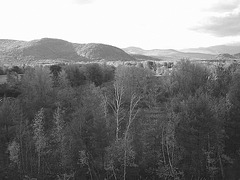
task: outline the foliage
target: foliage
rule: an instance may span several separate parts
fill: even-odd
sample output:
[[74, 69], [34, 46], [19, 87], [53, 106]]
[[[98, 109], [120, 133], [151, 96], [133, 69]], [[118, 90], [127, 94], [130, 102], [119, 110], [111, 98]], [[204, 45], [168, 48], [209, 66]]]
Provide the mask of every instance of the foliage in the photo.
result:
[[134, 67], [122, 66], [118, 66], [115, 72], [115, 80], [116, 84], [117, 84], [124, 89], [125, 93], [124, 97], [125, 101], [129, 101], [130, 100], [132, 95], [135, 94], [138, 96], [141, 96], [147, 83], [148, 78], [152, 76], [153, 74], [152, 72], [147, 69], [140, 68]]
[[84, 74], [83, 70], [76, 66], [71, 65], [64, 68], [65, 73], [66, 71], [67, 77], [72, 87], [77, 87], [81, 85], [85, 84], [86, 78]]
[[[214, 174], [211, 173], [217, 173], [211, 171], [215, 171], [219, 172], [220, 168], [219, 166], [216, 167], [215, 161], [218, 161], [218, 155], [219, 151], [222, 147], [221, 141], [223, 141], [223, 122], [215, 118], [213, 108], [217, 106], [213, 99], [209, 96], [200, 92], [194, 96], [190, 97], [180, 105], [181, 110], [179, 114], [178, 112], [179, 124], [176, 130], [177, 135], [176, 136], [180, 146], [184, 148], [184, 158], [182, 164], [183, 164], [182, 168], [186, 175], [186, 177], [197, 177], [208, 178]], [[215, 170], [212, 169], [215, 168]]]
[[20, 148], [19, 144], [15, 141], [13, 141], [9, 144], [8, 148], [9, 154], [9, 158], [12, 164], [12, 166], [17, 165], [19, 165], [20, 161], [19, 163], [20, 149]]
[[84, 67], [84, 72], [85, 76], [87, 79], [95, 84], [95, 86], [98, 86], [102, 84], [103, 83], [103, 79], [104, 77], [102, 69], [100, 65], [96, 63], [92, 63], [90, 64], [86, 64]]
[[23, 69], [18, 66], [13, 66], [10, 70], [9, 68], [9, 72], [16, 72], [18, 74], [23, 74]]
[[48, 108], [52, 106], [54, 96], [53, 95], [53, 83], [51, 78], [49, 69], [42, 67], [37, 67], [35, 68], [29, 68], [25, 73], [22, 78], [20, 86], [21, 93], [20, 98], [24, 111], [28, 113], [29, 119], [33, 119], [36, 112], [41, 108]]
[[193, 94], [200, 88], [204, 90], [209, 76], [209, 72], [208, 72], [207, 68], [199, 64], [191, 63], [190, 61], [186, 60], [181, 60], [181, 61], [177, 63], [173, 70], [171, 77], [172, 77], [172, 83], [174, 84], [173, 89], [173, 90], [176, 94], [180, 93], [185, 96], [188, 96]]
[[[22, 179], [26, 178], [51, 179], [71, 178], [80, 179], [106, 179], [110, 180], [127, 179], [239, 179], [239, 154], [240, 146], [239, 142], [240, 92], [240, 73], [236, 64], [228, 65], [219, 65], [215, 67], [207, 67], [198, 63], [182, 60], [176, 64], [166, 63], [169, 73], [162, 76], [155, 76], [153, 69], [143, 68], [141, 64], [128, 66], [121, 65], [115, 68], [105, 64], [101, 65], [95, 63], [83, 65], [55, 65], [48, 67], [26, 67], [21, 79], [17, 79], [16, 72], [9, 73], [8, 84], [2, 85], [3, 97], [0, 101], [0, 179]], [[6, 91], [12, 89], [19, 90], [19, 95], [8, 97]]]

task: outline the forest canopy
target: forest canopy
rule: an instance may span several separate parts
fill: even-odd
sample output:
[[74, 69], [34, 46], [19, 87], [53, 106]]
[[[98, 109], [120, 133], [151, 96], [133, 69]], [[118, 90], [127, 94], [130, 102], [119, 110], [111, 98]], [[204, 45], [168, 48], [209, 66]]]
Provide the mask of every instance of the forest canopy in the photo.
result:
[[[76, 179], [107, 180], [130, 179], [197, 179], [235, 179], [240, 178], [240, 69], [238, 64], [219, 64], [210, 67], [198, 63], [182, 60], [173, 66], [171, 72], [162, 76], [155, 76], [156, 69], [148, 66], [129, 66], [123, 65], [115, 67], [109, 65], [93, 63], [84, 65], [77, 64], [27, 67], [23, 69], [14, 66], [8, 73], [7, 83], [0, 85], [1, 92], [0, 113], [0, 179], [22, 179], [26, 178], [49, 179], [57, 179], [74, 177]], [[20, 79], [18, 74], [22, 74]]]

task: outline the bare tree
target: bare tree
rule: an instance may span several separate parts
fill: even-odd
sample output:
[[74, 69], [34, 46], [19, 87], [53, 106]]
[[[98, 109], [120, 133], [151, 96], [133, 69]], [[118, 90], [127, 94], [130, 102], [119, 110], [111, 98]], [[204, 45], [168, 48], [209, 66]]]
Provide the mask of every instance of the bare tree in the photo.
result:
[[118, 141], [119, 137], [119, 127], [121, 122], [124, 118], [125, 117], [122, 112], [123, 112], [123, 107], [122, 109], [123, 101], [124, 89], [122, 85], [119, 83], [115, 81], [114, 86], [114, 97], [111, 103], [108, 104], [111, 106], [111, 107], [114, 113], [114, 114], [116, 121], [116, 141]]
[[129, 116], [126, 129], [124, 139], [124, 177], [123, 175], [124, 179], [124, 180], [126, 179], [126, 175], [127, 159], [127, 153], [128, 147], [127, 147], [129, 143], [128, 144], [129, 134], [130, 127], [135, 118], [139, 111], [139, 109], [136, 109], [139, 102], [141, 98], [137, 96], [134, 93], [131, 98], [129, 112]]

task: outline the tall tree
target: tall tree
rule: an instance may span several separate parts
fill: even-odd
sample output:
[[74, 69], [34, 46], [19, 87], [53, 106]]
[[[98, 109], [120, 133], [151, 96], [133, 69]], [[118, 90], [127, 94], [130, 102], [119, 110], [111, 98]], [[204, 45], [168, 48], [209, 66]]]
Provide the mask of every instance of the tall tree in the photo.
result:
[[181, 109], [177, 116], [178, 116], [179, 120], [179, 124], [176, 128], [176, 133], [177, 141], [182, 148], [184, 149], [181, 169], [184, 171], [186, 177], [203, 178], [217, 177], [215, 173], [219, 173], [220, 168], [218, 154], [221, 147], [221, 142], [224, 136], [222, 135], [223, 131], [223, 122], [216, 119], [214, 107], [217, 106], [215, 100], [210, 96], [203, 93], [198, 93], [194, 96], [190, 96], [187, 100], [182, 102]]
[[53, 105], [54, 96], [54, 92], [52, 86], [52, 81], [49, 69], [44, 67], [36, 67], [35, 69], [31, 68], [27, 70], [26, 71], [21, 81], [21, 91], [22, 93], [20, 97], [22, 104], [24, 112], [27, 114], [29, 119], [33, 119], [35, 114], [39, 109], [43, 107], [46, 108], [51, 108]]
[[35, 146], [37, 153], [38, 158], [37, 162], [37, 172], [39, 179], [42, 175], [42, 168], [43, 170], [42, 163], [42, 158], [43, 152], [46, 146], [46, 142], [47, 142], [44, 130], [44, 120], [43, 122], [44, 116], [44, 111], [42, 107], [37, 113], [34, 119], [33, 124], [33, 134], [34, 134], [33, 138], [35, 142]]
[[189, 62], [191, 61], [186, 60], [182, 60], [176, 64], [173, 69], [173, 71], [171, 75], [172, 79], [172, 83], [175, 85], [172, 87], [175, 94], [179, 94], [179, 93], [187, 97], [191, 94], [193, 95], [199, 88], [205, 89], [205, 88], [209, 75], [208, 69], [200, 64], [194, 63]]

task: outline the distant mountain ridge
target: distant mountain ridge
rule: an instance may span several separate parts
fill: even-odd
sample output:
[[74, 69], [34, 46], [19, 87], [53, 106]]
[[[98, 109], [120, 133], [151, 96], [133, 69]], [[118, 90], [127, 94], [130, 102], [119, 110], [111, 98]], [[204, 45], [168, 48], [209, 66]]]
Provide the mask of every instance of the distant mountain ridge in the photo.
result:
[[164, 60], [158, 57], [153, 56], [149, 56], [138, 54], [132, 54], [130, 55], [136, 59], [136, 60], [143, 61], [149, 61], [147, 60], [155, 61], [159, 61]]
[[28, 64], [42, 62], [82, 62], [99, 60], [114, 61], [132, 61], [136, 59], [129, 55], [122, 50], [116, 47], [108, 45], [92, 43], [88, 44], [81, 44], [73, 43], [60, 39], [44, 38], [36, 40], [28, 41], [22, 41], [14, 40], [0, 39], [0, 59], [1, 63], [11, 64], [26, 63]]
[[141, 48], [137, 47], [133, 47], [123, 48], [124, 51], [134, 56], [141, 55], [153, 57], [163, 59], [163, 60], [176, 59], [186, 58], [195, 60], [199, 60], [204, 59], [202, 60], [219, 59], [240, 59], [240, 43], [234, 43], [236, 44], [224, 45], [220, 45], [207, 47], [193, 48], [177, 50], [171, 49], [159, 49], [145, 50]]
[[232, 44], [228, 45], [219, 45], [207, 47], [194, 48], [184, 49], [183, 49], [179, 51], [186, 52], [191, 52], [200, 53], [215, 54], [215, 55], [218, 54], [233, 54], [231, 55], [235, 54], [240, 53], [240, 44]]
[[240, 44], [228, 45], [223, 45], [207, 47], [186, 49], [181, 50], [167, 49], [159, 49], [145, 50], [141, 48], [137, 47], [130, 47], [121, 49], [117, 47], [109, 45], [104, 44], [94, 43], [83, 44], [73, 43], [60, 39], [46, 38], [39, 39], [30, 41], [24, 41], [4, 39], [0, 39], [0, 64], [41, 64], [64, 63], [70, 63], [95, 61], [99, 61], [103, 60], [108, 61], [143, 61], [150, 60], [154, 61], [171, 60], [178, 60], [183, 58], [187, 58], [191, 60], [224, 60], [222, 59], [231, 60], [240, 59]]
[[157, 58], [159, 58], [165, 60], [178, 60], [182, 58], [186, 58], [198, 60], [203, 59], [211, 59], [215, 56], [211, 54], [200, 53], [194, 52], [183, 52], [172, 49], [159, 49], [145, 50], [140, 48], [134, 47], [127, 47], [129, 48], [124, 48], [123, 50], [128, 53], [136, 56], [137, 55], [151, 56]]

